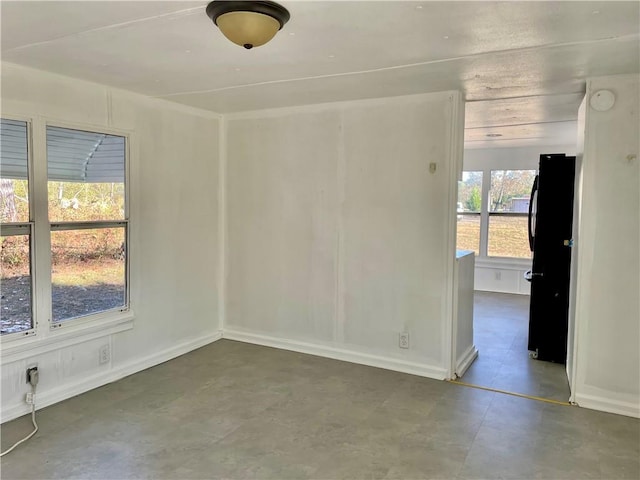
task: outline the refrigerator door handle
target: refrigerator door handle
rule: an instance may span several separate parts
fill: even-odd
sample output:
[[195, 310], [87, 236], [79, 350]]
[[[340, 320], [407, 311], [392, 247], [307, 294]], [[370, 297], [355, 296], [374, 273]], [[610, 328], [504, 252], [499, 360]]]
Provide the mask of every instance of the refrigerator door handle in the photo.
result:
[[524, 278], [529, 282], [531, 282], [534, 276], [535, 277], [543, 277], [544, 275], [543, 273], [533, 272], [531, 270], [524, 272]]
[[537, 193], [538, 187], [539, 177], [540, 176], [536, 175], [533, 185], [532, 189], [529, 203], [528, 218], [528, 233], [530, 249], [532, 252], [534, 249], [534, 236], [535, 234], [533, 222], [534, 222], [533, 216], [534, 212], [533, 213], [534, 204], [537, 200]]

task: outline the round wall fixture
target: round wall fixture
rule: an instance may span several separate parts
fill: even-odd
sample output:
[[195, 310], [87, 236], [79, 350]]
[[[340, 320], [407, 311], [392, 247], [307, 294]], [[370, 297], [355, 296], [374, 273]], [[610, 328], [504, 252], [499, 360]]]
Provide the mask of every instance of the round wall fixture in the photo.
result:
[[608, 110], [612, 108], [615, 102], [615, 96], [611, 91], [607, 90], [599, 90], [592, 95], [590, 99], [590, 105], [594, 110], [603, 112]]
[[281, 28], [286, 24], [290, 17], [288, 10], [282, 6], [272, 1], [248, 1], [214, 0], [206, 7], [206, 13], [230, 41], [247, 49], [263, 45], [272, 39]]

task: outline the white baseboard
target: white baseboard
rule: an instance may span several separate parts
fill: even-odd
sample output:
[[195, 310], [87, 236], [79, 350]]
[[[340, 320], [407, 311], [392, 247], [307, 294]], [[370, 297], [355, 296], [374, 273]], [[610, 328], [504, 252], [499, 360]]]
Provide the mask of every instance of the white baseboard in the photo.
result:
[[224, 329], [223, 338], [307, 354], [375, 367], [426, 377], [441, 380], [446, 378], [446, 369], [435, 365], [376, 355], [319, 344], [268, 336], [260, 334], [244, 332], [228, 329]]
[[611, 398], [607, 398], [602, 396], [576, 393], [575, 397], [575, 401], [580, 407], [612, 413], [636, 418], [640, 418], [640, 402], [630, 402]]
[[478, 351], [473, 343], [462, 355], [458, 358], [456, 366], [456, 373], [458, 377], [462, 377], [466, 371], [473, 362], [478, 356]]
[[[222, 338], [222, 331], [192, 339], [143, 357], [134, 359], [126, 363], [90, 377], [68, 383], [47, 391], [37, 393], [37, 409], [43, 408], [99, 387], [180, 356], [191, 351], [216, 341]], [[30, 412], [30, 406], [23, 402], [2, 408], [0, 423], [5, 422], [26, 414]]]
[[[440, 366], [372, 354], [325, 345], [232, 330], [228, 329], [189, 340], [163, 350], [128, 362], [87, 378], [70, 382], [53, 389], [38, 393], [37, 409], [40, 409], [115, 381], [182, 355], [223, 338], [329, 358], [441, 380], [446, 379], [446, 370]], [[636, 418], [640, 418], [640, 402], [617, 398], [613, 395], [605, 397], [601, 394], [588, 394], [576, 393], [575, 402], [582, 407]], [[27, 404], [20, 402], [2, 409], [0, 422], [5, 422], [29, 413], [30, 408]], [[457, 371], [460, 376], [465, 372], [479, 354], [473, 344], [457, 361]]]

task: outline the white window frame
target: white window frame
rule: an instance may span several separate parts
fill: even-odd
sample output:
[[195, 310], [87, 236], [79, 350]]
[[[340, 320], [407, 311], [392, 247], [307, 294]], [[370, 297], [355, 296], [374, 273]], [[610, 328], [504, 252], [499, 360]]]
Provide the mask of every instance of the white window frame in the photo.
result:
[[[4, 334], [0, 338], [2, 364], [60, 348], [61, 345], [69, 345], [133, 328], [134, 313], [131, 308], [131, 216], [130, 173], [132, 132], [104, 126], [70, 122], [43, 116], [28, 116], [3, 112], [1, 118], [27, 122], [28, 173], [30, 204], [31, 251], [32, 315], [32, 328], [26, 331]], [[48, 209], [47, 129], [50, 126], [120, 136], [125, 138], [125, 170], [124, 174], [125, 216], [123, 220], [89, 222], [49, 222]], [[58, 322], [53, 322], [52, 308], [51, 261], [51, 232], [79, 228], [102, 228], [111, 226], [125, 226], [125, 306], [99, 312]]]
[[35, 336], [37, 331], [37, 318], [36, 314], [38, 303], [37, 295], [36, 294], [38, 285], [35, 273], [35, 229], [34, 206], [33, 157], [32, 123], [31, 118], [16, 115], [8, 115], [2, 114], [0, 118], [15, 121], [24, 122], [26, 126], [27, 162], [28, 204], [29, 217], [26, 222], [4, 223], [0, 229], [2, 235], [29, 235], [29, 241], [30, 245], [29, 252], [30, 278], [31, 322], [31, 328], [18, 332], [10, 333], [2, 335], [2, 339], [9, 341], [28, 337]]
[[502, 216], [527, 217], [528, 213], [510, 212], [489, 212], [489, 195], [491, 187], [491, 172], [500, 170], [504, 171], [508, 170], [513, 171], [535, 171], [537, 175], [537, 168], [517, 167], [504, 168], [496, 166], [491, 166], [480, 169], [476, 168], [463, 169], [463, 172], [482, 172], [481, 207], [480, 213], [474, 212], [459, 212], [458, 215], [476, 216], [480, 215], [480, 228], [479, 253], [476, 258], [476, 266], [494, 266], [498, 264], [505, 268], [529, 268], [533, 259], [520, 257], [512, 257], [488, 256], [489, 230], [490, 216]]

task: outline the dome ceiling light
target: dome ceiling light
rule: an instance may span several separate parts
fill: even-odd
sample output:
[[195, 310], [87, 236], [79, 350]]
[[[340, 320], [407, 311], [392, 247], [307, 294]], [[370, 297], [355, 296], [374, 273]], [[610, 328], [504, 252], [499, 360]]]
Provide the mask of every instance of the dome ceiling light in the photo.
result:
[[288, 10], [282, 6], [272, 1], [248, 1], [214, 0], [206, 7], [206, 13], [230, 41], [247, 49], [263, 45], [270, 41], [281, 28], [286, 24], [290, 17]]

